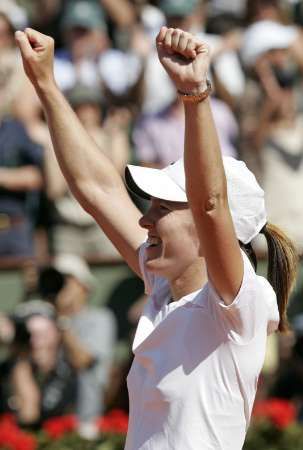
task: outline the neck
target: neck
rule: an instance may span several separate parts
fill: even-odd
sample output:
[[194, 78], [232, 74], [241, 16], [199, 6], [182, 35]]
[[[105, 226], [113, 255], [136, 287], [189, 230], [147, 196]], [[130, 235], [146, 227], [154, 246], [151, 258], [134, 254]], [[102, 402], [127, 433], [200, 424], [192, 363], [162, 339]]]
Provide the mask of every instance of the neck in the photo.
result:
[[175, 279], [170, 281], [170, 285], [173, 301], [176, 301], [189, 294], [193, 292], [202, 288], [206, 284], [207, 280], [207, 275], [206, 266], [204, 258], [199, 258], [195, 262], [186, 268], [182, 275]]

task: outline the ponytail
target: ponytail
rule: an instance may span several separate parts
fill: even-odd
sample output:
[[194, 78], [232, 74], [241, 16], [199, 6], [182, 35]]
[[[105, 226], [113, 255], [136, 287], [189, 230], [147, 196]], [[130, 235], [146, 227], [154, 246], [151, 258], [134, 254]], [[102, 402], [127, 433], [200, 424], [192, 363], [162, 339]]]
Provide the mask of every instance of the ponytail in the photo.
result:
[[298, 259], [294, 245], [291, 241], [279, 228], [272, 224], [268, 223], [262, 230], [267, 242], [268, 250], [268, 270], [267, 277], [276, 294], [280, 318], [279, 326], [278, 328], [280, 332], [284, 332], [288, 330], [288, 324], [286, 312], [288, 300], [293, 286], [296, 279], [296, 274]]

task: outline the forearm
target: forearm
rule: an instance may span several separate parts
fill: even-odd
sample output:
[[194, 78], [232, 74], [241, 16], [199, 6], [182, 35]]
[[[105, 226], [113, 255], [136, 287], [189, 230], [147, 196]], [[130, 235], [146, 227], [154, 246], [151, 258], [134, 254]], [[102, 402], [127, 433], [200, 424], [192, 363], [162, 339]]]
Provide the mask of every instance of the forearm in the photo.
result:
[[79, 340], [71, 331], [67, 329], [62, 332], [62, 336], [63, 342], [67, 355], [69, 361], [73, 367], [77, 370], [82, 370], [88, 368], [92, 364], [94, 360], [92, 356], [83, 346], [79, 341]]
[[95, 203], [91, 187], [97, 187], [105, 192], [123, 185], [121, 178], [111, 162], [106, 156], [101, 153], [92, 139], [88, 134], [63, 95], [55, 85], [51, 85], [46, 89], [40, 90], [38, 93], [45, 112], [56, 156], [62, 171], [68, 183], [70, 188], [81, 204], [85, 207], [90, 203]]
[[37, 167], [31, 166], [24, 166], [26, 167], [14, 168], [0, 168], [0, 186], [8, 190], [15, 191], [25, 191], [39, 189], [43, 186], [43, 178], [41, 172]]
[[130, 149], [129, 140], [126, 132], [119, 130], [112, 137], [111, 151], [111, 155], [112, 161], [119, 173], [123, 174], [125, 168], [128, 162], [130, 154]]
[[211, 110], [209, 98], [199, 103], [189, 103], [185, 104], [185, 152], [184, 157], [185, 161], [186, 183], [189, 199], [193, 208], [200, 208], [204, 211], [214, 208], [217, 202], [226, 200], [226, 181], [219, 142]]
[[17, 400], [18, 418], [23, 424], [30, 424], [35, 423], [39, 419], [40, 413], [40, 394], [39, 389], [34, 379], [30, 364], [26, 361], [20, 360], [15, 366], [12, 373], [12, 386]]

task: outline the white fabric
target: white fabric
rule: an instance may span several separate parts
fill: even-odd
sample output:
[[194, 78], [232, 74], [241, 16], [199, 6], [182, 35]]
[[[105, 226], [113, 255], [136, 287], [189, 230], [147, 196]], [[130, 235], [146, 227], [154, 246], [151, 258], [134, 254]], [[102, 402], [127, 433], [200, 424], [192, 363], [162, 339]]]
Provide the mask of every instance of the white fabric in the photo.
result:
[[260, 56], [270, 50], [277, 49], [287, 49], [295, 40], [299, 34], [298, 29], [294, 26], [286, 26], [274, 21], [264, 20], [255, 23], [248, 27], [243, 36], [243, 41], [240, 53], [244, 64], [248, 66], [253, 65]]
[[[227, 180], [228, 201], [236, 233], [239, 240], [245, 244], [251, 241], [260, 231], [266, 222], [266, 215], [264, 199], [264, 192], [258, 184], [254, 175], [246, 166], [244, 162], [235, 159], [231, 157], [223, 157], [224, 168]], [[183, 202], [187, 201], [185, 182], [184, 161], [181, 159], [161, 170], [130, 165], [127, 166], [128, 170], [125, 175], [130, 174], [132, 180], [139, 189], [150, 196], [161, 199], [170, 201]], [[128, 183], [128, 178], [126, 175], [126, 180]], [[128, 187], [132, 189], [133, 185]]]
[[241, 288], [232, 305], [225, 306], [209, 282], [203, 289], [188, 295], [176, 302], [169, 303], [169, 288], [166, 280], [152, 275], [146, 271], [144, 264], [146, 243], [140, 250], [140, 263], [147, 291], [151, 294], [139, 323], [133, 344], [134, 360], [127, 379], [130, 403], [130, 420], [125, 450], [240, 450], [243, 444], [257, 387], [257, 381], [264, 359], [267, 334], [277, 328], [279, 317], [274, 291], [265, 279], [256, 275], [248, 259], [244, 256], [244, 276]]

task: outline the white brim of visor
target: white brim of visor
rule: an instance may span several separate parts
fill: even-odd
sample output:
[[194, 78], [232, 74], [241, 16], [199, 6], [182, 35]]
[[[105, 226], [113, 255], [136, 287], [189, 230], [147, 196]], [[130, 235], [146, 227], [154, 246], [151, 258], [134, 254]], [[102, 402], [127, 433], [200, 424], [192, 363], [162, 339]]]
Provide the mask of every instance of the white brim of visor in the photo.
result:
[[168, 174], [165, 170], [143, 167], [131, 165], [127, 165], [125, 172], [125, 180], [129, 189], [140, 197], [150, 200], [151, 197], [174, 202], [187, 202], [185, 190], [180, 187]]

